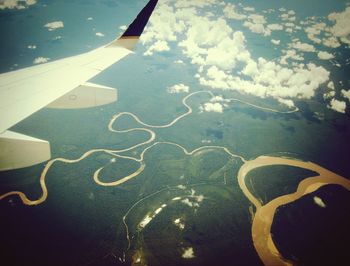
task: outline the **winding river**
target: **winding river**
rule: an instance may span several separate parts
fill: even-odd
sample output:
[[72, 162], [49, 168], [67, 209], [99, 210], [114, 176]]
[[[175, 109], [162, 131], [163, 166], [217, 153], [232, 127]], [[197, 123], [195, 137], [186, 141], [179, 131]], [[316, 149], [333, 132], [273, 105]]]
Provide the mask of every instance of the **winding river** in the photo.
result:
[[[259, 256], [265, 265], [291, 265], [294, 263], [283, 258], [274, 244], [270, 231], [276, 209], [280, 206], [287, 204], [296, 200], [307, 194], [311, 193], [323, 186], [329, 184], [338, 184], [350, 190], [350, 183], [347, 179], [311, 162], [306, 162], [280, 157], [261, 156], [253, 160], [248, 161], [240, 155], [232, 153], [227, 147], [217, 146], [202, 146], [191, 151], [188, 150], [179, 144], [171, 142], [155, 142], [156, 134], [152, 129], [156, 129], [169, 128], [179, 121], [192, 113], [192, 108], [187, 104], [187, 100], [194, 95], [199, 94], [208, 94], [213, 98], [216, 96], [210, 91], [198, 91], [189, 94], [183, 98], [182, 104], [186, 107], [187, 111], [167, 124], [163, 125], [151, 125], [144, 122], [135, 115], [128, 112], [122, 112], [117, 114], [112, 117], [108, 125], [108, 130], [120, 134], [138, 131], [143, 131], [149, 133], [149, 138], [144, 141], [127, 148], [118, 150], [104, 149], [93, 149], [86, 152], [76, 159], [56, 158], [49, 161], [45, 166], [40, 177], [40, 185], [42, 190], [42, 194], [38, 199], [34, 200], [29, 199], [26, 194], [20, 191], [12, 191], [0, 196], [0, 200], [15, 195], [19, 196], [24, 205], [37, 205], [42, 203], [48, 198], [48, 191], [45, 180], [49, 170], [54, 163], [59, 162], [70, 164], [76, 163], [81, 161], [93, 154], [98, 153], [105, 153], [115, 157], [134, 161], [139, 163], [139, 168], [134, 172], [115, 181], [109, 182], [103, 182], [99, 178], [104, 169], [108, 164], [96, 170], [93, 175], [93, 179], [98, 185], [105, 186], [118, 186], [136, 177], [142, 173], [146, 166], [144, 159], [145, 155], [149, 150], [158, 145], [169, 145], [174, 146], [182, 150], [185, 155], [195, 155], [204, 150], [220, 150], [226, 153], [232, 157], [240, 159], [243, 163], [238, 174], [238, 179], [239, 185], [244, 194], [252, 204], [256, 207], [256, 211], [253, 217], [252, 228], [252, 237], [254, 245]], [[260, 201], [250, 192], [245, 183], [245, 178], [250, 171], [257, 168], [272, 165], [289, 165], [311, 170], [319, 173], [319, 175], [305, 179], [300, 183], [296, 192], [288, 195], [284, 195], [272, 200], [265, 205], [261, 205]], [[122, 130], [117, 130], [113, 126], [118, 119], [123, 116], [129, 116], [144, 127]], [[259, 106], [237, 99], [232, 98], [225, 101], [230, 102], [239, 102], [264, 111], [287, 114], [297, 112], [297, 108], [293, 110], [285, 112]], [[122, 154], [142, 146], [146, 146], [137, 158]], [[127, 230], [127, 235], [128, 247], [130, 247], [130, 240], [127, 226], [125, 219], [128, 213], [122, 218]], [[139, 199], [128, 211], [128, 212], [137, 204], [141, 201]], [[147, 198], [155, 194], [154, 192], [145, 198]]]
[[[349, 190], [350, 190], [350, 182], [349, 180], [330, 171], [318, 165], [311, 162], [305, 162], [293, 159], [279, 157], [261, 156], [253, 160], [245, 162], [241, 167], [238, 174], [238, 180], [241, 189], [250, 202], [257, 208], [253, 219], [252, 228], [252, 237], [255, 248], [259, 256], [265, 265], [293, 265], [293, 262], [285, 259], [282, 256], [275, 245], [271, 233], [271, 228], [277, 208], [295, 201], [308, 194], [314, 192], [324, 185], [333, 184], [340, 185]], [[250, 192], [245, 183], [245, 179], [248, 173], [254, 169], [265, 166], [271, 166], [274, 165], [284, 165], [297, 167], [310, 170], [318, 173], [320, 175], [307, 178], [301, 181], [298, 186], [297, 191], [291, 194], [281, 196], [274, 199], [264, 205], [261, 205], [260, 201]]]

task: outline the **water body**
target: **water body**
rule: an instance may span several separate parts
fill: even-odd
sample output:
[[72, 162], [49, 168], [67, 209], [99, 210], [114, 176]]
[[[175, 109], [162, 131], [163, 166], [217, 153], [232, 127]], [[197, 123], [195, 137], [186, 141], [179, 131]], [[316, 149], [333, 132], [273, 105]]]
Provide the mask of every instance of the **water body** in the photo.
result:
[[[277, 248], [273, 240], [271, 233], [271, 227], [277, 208], [297, 200], [306, 195], [311, 193], [328, 184], [336, 184], [342, 186], [350, 191], [350, 182], [349, 180], [330, 171], [316, 164], [310, 162], [306, 162], [285, 158], [277, 157], [261, 156], [253, 160], [244, 163], [244, 164], [240, 169], [238, 175], [238, 179], [240, 187], [245, 195], [249, 200], [255, 206], [256, 210], [253, 221], [252, 228], [252, 236], [255, 247], [261, 259], [265, 265], [292, 265], [295, 263], [284, 258]], [[250, 171], [257, 168], [272, 165], [286, 165], [298, 167], [310, 170], [318, 173], [320, 175], [307, 178], [301, 181], [298, 186], [297, 191], [291, 194], [281, 196], [271, 201], [264, 205], [250, 192], [245, 183], [245, 178]]]

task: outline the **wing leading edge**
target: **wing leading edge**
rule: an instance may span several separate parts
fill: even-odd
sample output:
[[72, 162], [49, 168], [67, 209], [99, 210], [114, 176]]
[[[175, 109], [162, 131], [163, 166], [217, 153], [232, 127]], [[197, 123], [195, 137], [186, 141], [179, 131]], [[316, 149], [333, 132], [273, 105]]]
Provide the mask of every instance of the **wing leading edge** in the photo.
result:
[[[18, 144], [22, 141], [16, 141], [18, 136], [15, 134], [8, 134], [7, 130], [19, 122], [42, 108], [56, 102], [52, 106], [57, 106], [57, 102], [60, 102], [60, 109], [65, 107], [64, 101], [70, 101], [65, 105], [69, 108], [82, 108], [104, 104], [111, 102], [110, 97], [116, 101], [116, 91], [113, 95], [111, 88], [89, 83], [86, 86], [86, 82], [127, 55], [131, 53], [144, 29], [158, 1], [156, 0], [150, 0], [138, 15], [121, 37], [110, 43], [86, 53], [35, 66], [30, 67], [6, 73], [0, 75], [0, 145], [1, 153], [0, 170], [20, 168], [28, 166], [28, 163], [14, 162], [11, 158], [14, 154], [18, 154], [17, 150], [22, 148]], [[76, 101], [78, 106], [73, 106], [76, 98], [84, 98], [84, 101]], [[41, 155], [38, 160], [30, 165], [44, 161]], [[87, 95], [84, 95], [84, 88], [89, 88]], [[11, 165], [7, 165], [5, 161], [11, 161]], [[96, 97], [93, 99], [86, 100], [88, 97]], [[3, 160], [3, 158], [8, 158], [11, 160]], [[5, 143], [6, 149], [2, 149]], [[12, 137], [9, 142], [9, 135]]]

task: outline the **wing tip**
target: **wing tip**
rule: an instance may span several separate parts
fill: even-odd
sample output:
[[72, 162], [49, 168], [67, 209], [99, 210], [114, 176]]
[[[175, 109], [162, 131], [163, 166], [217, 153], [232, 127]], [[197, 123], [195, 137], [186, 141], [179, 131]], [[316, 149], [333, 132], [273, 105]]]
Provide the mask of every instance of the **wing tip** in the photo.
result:
[[126, 48], [130, 50], [134, 50], [135, 47], [149, 20], [158, 2], [158, 0], [150, 0], [146, 5], [140, 12], [135, 19], [129, 26], [126, 30], [121, 37], [112, 42], [109, 46], [120, 46]]

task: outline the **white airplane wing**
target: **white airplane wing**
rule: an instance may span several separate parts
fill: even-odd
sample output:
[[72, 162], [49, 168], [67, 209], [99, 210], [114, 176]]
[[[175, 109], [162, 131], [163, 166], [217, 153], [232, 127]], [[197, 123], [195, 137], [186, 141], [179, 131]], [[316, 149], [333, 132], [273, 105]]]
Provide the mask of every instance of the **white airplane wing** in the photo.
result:
[[50, 149], [48, 141], [45, 146], [42, 140], [33, 138], [9, 131], [8, 129], [40, 109], [47, 106], [55, 108], [83, 108], [105, 104], [115, 101], [117, 96], [115, 89], [86, 82], [127, 55], [131, 53], [146, 25], [157, 3], [157, 0], [150, 0], [121, 37], [110, 43], [86, 53], [6, 73], [0, 75], [0, 170], [14, 169], [24, 167], [42, 162], [50, 158]]

